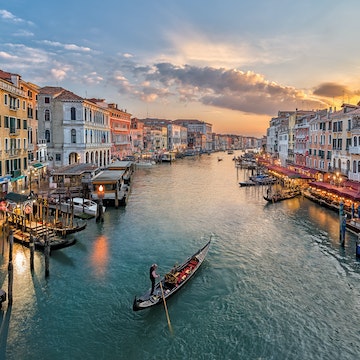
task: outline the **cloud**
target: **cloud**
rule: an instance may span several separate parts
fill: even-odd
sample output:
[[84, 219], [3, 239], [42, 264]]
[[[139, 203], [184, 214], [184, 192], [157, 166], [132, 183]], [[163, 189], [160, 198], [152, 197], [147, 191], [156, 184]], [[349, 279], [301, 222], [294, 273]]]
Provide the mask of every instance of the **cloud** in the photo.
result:
[[34, 25], [33, 24], [31, 21], [27, 21], [20, 18], [14, 15], [10, 12], [6, 10], [2, 9], [0, 9], [0, 18], [6, 21], [12, 22], [15, 23], [26, 23], [30, 25]]
[[96, 72], [92, 72], [88, 74], [85, 74], [83, 77], [84, 82], [91, 85], [94, 84], [99, 84], [105, 79]]
[[63, 49], [72, 51], [89, 52], [92, 50], [88, 47], [79, 46], [74, 44], [63, 44], [59, 42], [56, 42], [47, 40], [43, 40], [42, 43], [50, 46], [63, 48]]
[[147, 99], [150, 92], [154, 96], [150, 99], [168, 99], [172, 96], [176, 97], [180, 102], [196, 102], [221, 108], [262, 115], [272, 115], [280, 109], [294, 109], [298, 107], [316, 109], [327, 107], [325, 102], [293, 87], [283, 86], [265, 79], [263, 75], [251, 71], [246, 72], [235, 69], [191, 66], [189, 65], [179, 66], [168, 63], [159, 63], [149, 67], [138, 67], [133, 70], [137, 75], [142, 74], [145, 80], [142, 89], [138, 88], [137, 94], [143, 99]]
[[52, 76], [52, 78], [58, 81], [61, 81], [65, 79], [67, 74], [66, 75], [66, 71], [62, 69], [51, 69], [50, 72]]
[[329, 98], [338, 97], [346, 95], [350, 95], [352, 92], [347, 87], [340, 84], [335, 83], [331, 82], [321, 83], [317, 88], [314, 89], [313, 94], [316, 95]]
[[26, 30], [21, 29], [19, 30], [13, 34], [14, 36], [19, 37], [33, 37], [34, 35], [34, 33]]
[[18, 59], [18, 57], [14, 55], [12, 55], [6, 52], [2, 51], [0, 51], [0, 58], [4, 59], [5, 60], [14, 60]]

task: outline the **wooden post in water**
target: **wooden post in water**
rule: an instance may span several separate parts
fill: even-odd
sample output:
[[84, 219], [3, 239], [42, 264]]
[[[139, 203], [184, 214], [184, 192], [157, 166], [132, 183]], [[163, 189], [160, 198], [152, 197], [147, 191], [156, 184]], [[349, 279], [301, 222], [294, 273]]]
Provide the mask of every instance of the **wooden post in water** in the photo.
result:
[[4, 254], [4, 250], [5, 236], [6, 226], [4, 222], [2, 225], [2, 257]]
[[45, 260], [45, 277], [47, 277], [49, 276], [49, 272], [50, 252], [50, 244], [47, 236], [45, 234], [45, 246], [44, 250]]
[[13, 284], [13, 262], [12, 264], [13, 256], [13, 232], [14, 231], [10, 230], [9, 235], [9, 254], [8, 273], [8, 305], [11, 306], [12, 304], [13, 298], [12, 294]]
[[34, 234], [30, 233], [30, 240], [29, 244], [30, 252], [30, 270], [33, 271], [34, 269], [34, 255], [35, 245], [33, 235]]
[[[344, 244], [345, 237], [346, 219], [346, 214], [344, 217], [344, 205], [343, 201], [340, 201], [339, 208], [339, 238], [341, 246], [345, 245]], [[344, 226], [344, 220], [345, 222], [345, 229]]]

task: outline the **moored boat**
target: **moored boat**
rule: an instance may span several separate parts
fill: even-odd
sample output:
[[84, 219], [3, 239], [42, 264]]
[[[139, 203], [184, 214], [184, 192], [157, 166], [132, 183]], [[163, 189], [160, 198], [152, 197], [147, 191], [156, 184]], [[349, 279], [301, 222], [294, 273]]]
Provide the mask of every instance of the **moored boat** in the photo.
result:
[[167, 299], [175, 293], [192, 278], [203, 262], [208, 252], [211, 241], [211, 239], [199, 250], [180, 265], [176, 266], [160, 280], [160, 282], [156, 284], [153, 295], [151, 295], [151, 288], [140, 297], [135, 297], [133, 304], [133, 310], [136, 311], [148, 308], [163, 302], [163, 298]]
[[[95, 217], [97, 213], [98, 204], [95, 201], [88, 199], [77, 197], [75, 197], [59, 203], [55, 198], [55, 207], [53, 203], [51, 207], [56, 209], [57, 206], [59, 206], [59, 210], [66, 213], [72, 213], [75, 215], [87, 214], [93, 217]], [[103, 205], [103, 211], [104, 213], [106, 209]]]
[[268, 193], [266, 196], [263, 196], [264, 199], [269, 202], [276, 203], [274, 202], [279, 202], [285, 200], [294, 198], [300, 195], [302, 193], [298, 190], [284, 190], [282, 191], [277, 191], [273, 193], [269, 192]]

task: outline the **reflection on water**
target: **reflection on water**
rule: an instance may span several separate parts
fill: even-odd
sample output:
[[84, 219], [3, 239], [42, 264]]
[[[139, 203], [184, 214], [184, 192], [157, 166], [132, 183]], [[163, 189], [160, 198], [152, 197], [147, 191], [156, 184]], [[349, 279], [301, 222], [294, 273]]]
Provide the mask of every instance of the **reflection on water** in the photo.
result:
[[105, 235], [101, 235], [96, 238], [92, 247], [91, 260], [92, 267], [96, 277], [99, 278], [103, 278], [106, 274], [109, 257], [108, 240]]

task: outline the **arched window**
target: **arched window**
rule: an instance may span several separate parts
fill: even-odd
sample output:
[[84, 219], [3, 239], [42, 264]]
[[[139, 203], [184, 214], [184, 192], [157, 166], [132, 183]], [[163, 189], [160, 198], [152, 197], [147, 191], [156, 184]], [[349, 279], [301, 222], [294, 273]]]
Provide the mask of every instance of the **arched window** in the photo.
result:
[[46, 109], [44, 115], [45, 122], [46, 121], [50, 121], [50, 110], [48, 109]]
[[71, 107], [71, 120], [76, 120], [76, 111], [75, 107]]
[[357, 165], [356, 161], [353, 161], [353, 172], [356, 173], [357, 171]]
[[50, 130], [45, 130], [45, 138], [47, 143], [50, 143]]
[[354, 137], [354, 147], [358, 146], [357, 145], [357, 137]]
[[77, 130], [73, 129], [71, 131], [71, 143], [76, 143], [76, 131]]

